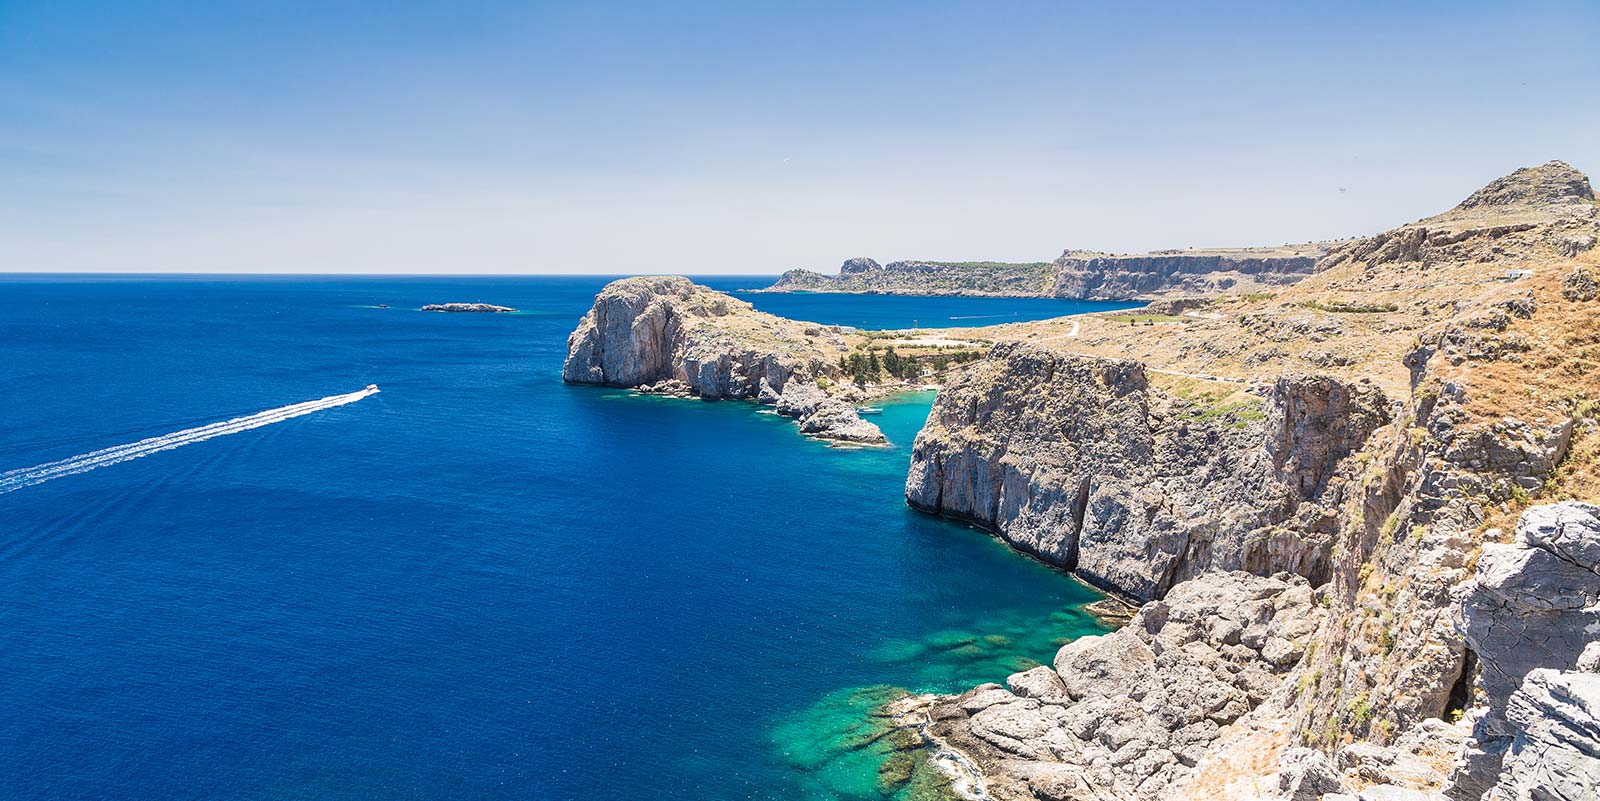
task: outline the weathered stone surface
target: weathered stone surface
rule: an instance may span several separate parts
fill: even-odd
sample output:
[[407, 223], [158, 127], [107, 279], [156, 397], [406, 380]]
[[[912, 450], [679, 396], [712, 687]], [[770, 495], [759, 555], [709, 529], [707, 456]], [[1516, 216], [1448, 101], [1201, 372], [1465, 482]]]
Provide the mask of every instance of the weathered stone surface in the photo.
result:
[[1287, 801], [1318, 801], [1324, 794], [1346, 792], [1346, 788], [1339, 773], [1321, 752], [1302, 747], [1290, 749], [1281, 757], [1278, 784], [1279, 796]]
[[834, 362], [848, 347], [836, 331], [816, 324], [792, 321], [755, 311], [749, 304], [675, 276], [626, 278], [606, 285], [570, 337], [562, 378], [569, 383], [638, 387], [651, 392], [715, 399], [749, 399], [776, 405], [780, 413], [799, 418], [802, 431], [820, 437], [858, 443], [881, 443], [885, 440], [876, 426], [860, 418], [852, 405], [830, 397], [815, 383], [817, 378], [835, 374]]
[[1029, 670], [1013, 674], [1008, 678], [1006, 683], [1009, 690], [1018, 697], [1048, 700], [1059, 700], [1069, 698], [1064, 684], [1055, 671], [1046, 666], [1039, 666]]
[[1600, 674], [1538, 669], [1530, 672], [1520, 689], [1509, 698], [1506, 717], [1517, 730], [1504, 757], [1503, 772], [1488, 797], [1489, 801], [1590, 801], [1600, 797]]
[[[1291, 576], [1261, 577], [1236, 572], [1211, 574], [1177, 585], [1165, 600], [1146, 604], [1126, 627], [1106, 635], [1079, 638], [1059, 649], [1053, 669], [1043, 666], [1009, 678], [1010, 691], [989, 684], [936, 705], [930, 733], [979, 761], [995, 798], [1072, 798], [1087, 785], [1116, 798], [1156, 799], [1192, 768], [1224, 727], [1249, 712], [1277, 689], [1282, 668], [1261, 656], [1263, 644], [1287, 639], [1302, 649], [1320, 614], [1303, 579]], [[1247, 645], [1241, 635], [1253, 629], [1261, 646]]]
[[1262, 574], [1287, 571], [1319, 579], [1326, 573], [1333, 521], [1320, 509], [1334, 502], [1343, 488], [1334, 466], [1387, 419], [1387, 403], [1376, 388], [1307, 375], [1280, 378], [1264, 402], [1266, 414], [1216, 415], [1151, 389], [1138, 363], [1067, 355], [1035, 345], [998, 345], [987, 360], [969, 369], [941, 394], [914, 446], [906, 493], [912, 507], [984, 525], [1017, 548], [1077, 572], [1088, 581], [1138, 600], [1158, 598], [1175, 583], [1210, 570], [1242, 569]]
[[1575, 669], [1587, 648], [1600, 636], [1600, 506], [1569, 502], [1532, 507], [1520, 517], [1514, 543], [1486, 545], [1479, 560], [1475, 579], [1463, 589], [1460, 610], [1462, 631], [1476, 654], [1481, 668], [1478, 681], [1485, 710], [1474, 726], [1473, 739], [1457, 763], [1446, 793], [1462, 801], [1478, 798], [1493, 780], [1520, 727], [1508, 716], [1513, 697], [1533, 670], [1545, 668], [1561, 671]]

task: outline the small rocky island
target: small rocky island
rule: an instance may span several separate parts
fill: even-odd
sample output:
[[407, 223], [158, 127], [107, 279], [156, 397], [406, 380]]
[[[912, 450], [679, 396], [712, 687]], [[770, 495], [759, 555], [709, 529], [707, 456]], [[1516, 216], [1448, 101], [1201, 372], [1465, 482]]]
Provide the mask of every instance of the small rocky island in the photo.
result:
[[455, 302], [440, 304], [431, 304], [421, 307], [421, 311], [457, 313], [506, 313], [518, 311], [514, 308], [484, 303], [466, 303]]
[[851, 402], [851, 390], [837, 365], [852, 348], [840, 327], [793, 321], [757, 311], [749, 304], [674, 275], [621, 279], [604, 287], [569, 339], [562, 375], [565, 382], [635, 388], [641, 392], [707, 399], [746, 399], [774, 407], [777, 413], [797, 419], [802, 432], [823, 439], [860, 444], [883, 444], [886, 440], [878, 427], [862, 419]]

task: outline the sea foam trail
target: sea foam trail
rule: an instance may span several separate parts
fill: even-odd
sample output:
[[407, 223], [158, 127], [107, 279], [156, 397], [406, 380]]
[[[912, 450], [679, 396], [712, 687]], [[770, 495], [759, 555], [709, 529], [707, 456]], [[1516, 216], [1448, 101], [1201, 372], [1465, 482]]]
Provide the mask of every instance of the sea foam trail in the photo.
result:
[[358, 401], [380, 391], [374, 384], [360, 391], [294, 404], [199, 427], [148, 438], [132, 443], [99, 450], [36, 466], [0, 472], [0, 494], [32, 486], [60, 477], [81, 473], [221, 436], [238, 433]]

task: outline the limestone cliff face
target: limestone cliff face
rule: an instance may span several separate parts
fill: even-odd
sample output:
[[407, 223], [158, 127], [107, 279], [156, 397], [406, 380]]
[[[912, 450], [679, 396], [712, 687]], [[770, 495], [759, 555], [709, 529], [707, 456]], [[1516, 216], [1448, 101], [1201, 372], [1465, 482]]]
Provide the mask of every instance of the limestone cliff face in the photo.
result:
[[1163, 251], [1140, 255], [1119, 255], [1068, 249], [1057, 261], [1028, 263], [897, 261], [881, 265], [868, 257], [845, 260], [836, 276], [803, 269], [786, 271], [768, 290], [933, 295], [1013, 296], [1119, 300], [1254, 292], [1292, 283], [1310, 275], [1323, 249], [1319, 244], [1294, 247]]
[[1306, 246], [1303, 252], [1280, 253], [1275, 249], [1224, 251], [1178, 251], [1120, 256], [1093, 252], [1068, 250], [1055, 262], [1056, 276], [1052, 294], [1057, 297], [1085, 299], [1123, 299], [1171, 296], [1204, 296], [1259, 291], [1296, 282], [1312, 274], [1319, 250], [1314, 246]]
[[[1600, 281], [1600, 207], [1586, 178], [1558, 161], [1500, 178], [1447, 213], [1331, 249], [1315, 273], [1265, 299], [1216, 303], [1213, 321], [1144, 327], [1022, 331], [1052, 346], [1002, 345], [942, 393], [915, 450], [906, 496], [916, 507], [975, 521], [1019, 547], [1126, 594], [1171, 602], [1230, 569], [1292, 572], [1310, 580], [1318, 609], [1316, 629], [1280, 689], [1186, 757], [1167, 745], [1182, 767], [1159, 799], [1412, 799], [1596, 798], [1600, 770], [1600, 509], [1586, 502], [1600, 497]], [[1111, 755], [1074, 752], [1047, 697], [1082, 675], [1113, 674], [1138, 687], [1151, 668], [1137, 647], [1083, 661], [1058, 657], [1055, 673], [1013, 676], [1011, 695], [1036, 700], [1038, 711], [1001, 698], [1009, 713], [984, 717], [990, 696], [965, 698], [965, 727], [1002, 797], [1049, 799], [1139, 796], [1151, 742], [1173, 742], [1122, 727], [1095, 733]], [[1233, 370], [1261, 383], [1259, 407], [1220, 410], [1173, 392], [1164, 372], [1133, 361], [1055, 352], [1077, 344], [1103, 354], [1133, 353], [1170, 370]], [[1282, 373], [1269, 350], [1307, 362], [1331, 342], [1343, 343], [1343, 380]], [[1351, 375], [1387, 370], [1392, 405]], [[1225, 647], [1219, 650], [1263, 670], [1271, 658]]]
[[1177, 582], [1209, 571], [1240, 569], [1262, 574], [1286, 571], [1321, 581], [1327, 576], [1334, 521], [1329, 517], [1345, 484], [1336, 474], [1337, 464], [1388, 418], [1388, 405], [1376, 388], [1310, 376], [1280, 377], [1257, 409], [1217, 410], [1154, 390], [1137, 362], [1074, 356], [1030, 344], [1003, 344], [941, 392], [914, 449], [906, 487], [907, 501], [917, 509], [979, 523], [1019, 549], [1071, 570], [1096, 585], [1141, 601], [1160, 597]]
[[677, 276], [624, 278], [605, 286], [569, 338], [562, 379], [568, 383], [642, 388], [709, 399], [748, 399], [774, 405], [785, 394], [812, 400], [790, 402], [788, 414], [800, 418], [803, 431], [820, 437], [862, 443], [881, 443], [885, 439], [875, 426], [860, 419], [851, 405], [831, 398], [816, 385], [816, 378], [833, 376], [837, 359], [849, 349], [837, 328], [789, 320], [757, 311], [747, 303]]

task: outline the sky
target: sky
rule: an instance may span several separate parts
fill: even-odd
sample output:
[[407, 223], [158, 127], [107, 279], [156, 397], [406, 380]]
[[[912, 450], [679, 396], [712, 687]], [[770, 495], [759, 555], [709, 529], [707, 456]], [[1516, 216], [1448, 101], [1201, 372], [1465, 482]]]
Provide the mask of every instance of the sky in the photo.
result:
[[775, 273], [798, 266], [832, 272], [845, 258], [1049, 261], [1068, 248], [1129, 252], [1178, 247], [1284, 244], [1372, 233], [1445, 210], [1494, 177], [1554, 158], [1600, 172], [1600, 2], [1244, 3], [915, 2], [695, 3], [92, 2], [0, 0], [0, 271], [394, 273]]

